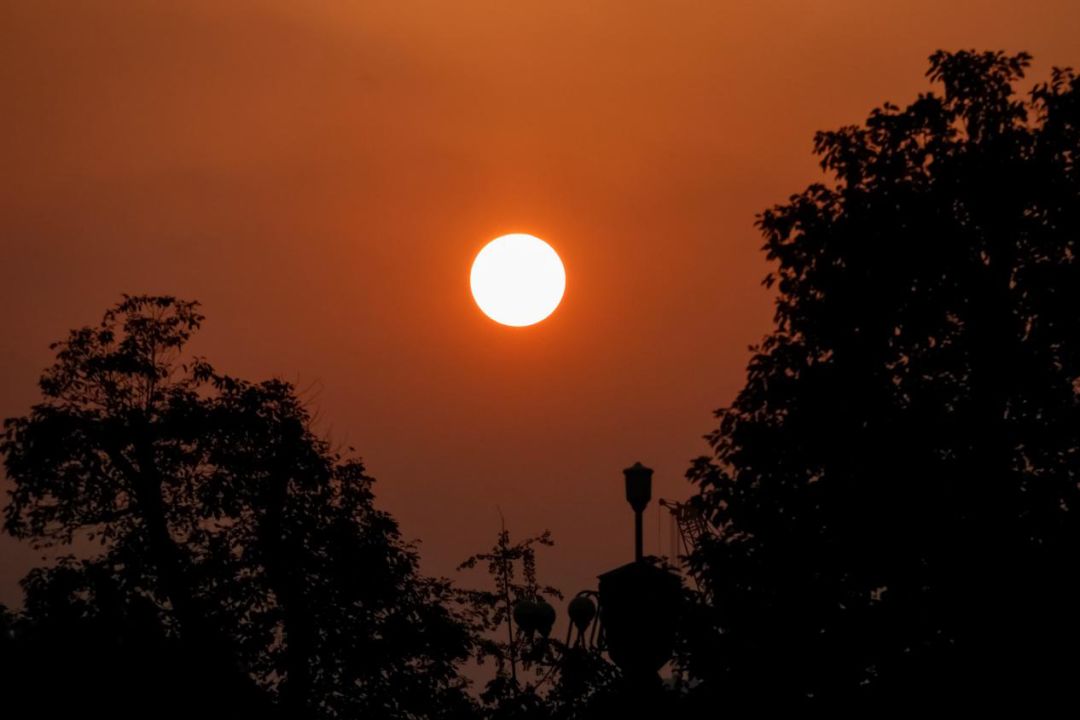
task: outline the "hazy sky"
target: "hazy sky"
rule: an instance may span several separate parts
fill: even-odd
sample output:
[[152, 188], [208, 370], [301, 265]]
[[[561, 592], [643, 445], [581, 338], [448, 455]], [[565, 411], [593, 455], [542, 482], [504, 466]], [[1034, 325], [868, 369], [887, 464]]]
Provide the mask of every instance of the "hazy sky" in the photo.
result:
[[[539, 560], [542, 577], [572, 594], [632, 555], [630, 511], [622, 496], [622, 468], [639, 459], [657, 470], [654, 497], [684, 498], [692, 491], [681, 478], [691, 458], [704, 452], [713, 409], [728, 403], [741, 384], [749, 347], [771, 328], [771, 296], [759, 285], [767, 270], [754, 215], [821, 177], [810, 151], [813, 131], [861, 121], [881, 101], [907, 102], [925, 88], [926, 57], [937, 48], [1028, 50], [1035, 54], [1034, 77], [1045, 77], [1051, 65], [1080, 65], [1079, 2], [698, 1], [208, 2], [1, 0], [0, 16], [0, 418], [25, 413], [37, 397], [36, 378], [51, 359], [47, 346], [77, 325], [96, 322], [121, 293], [167, 293], [202, 301], [208, 319], [193, 348], [227, 372], [252, 379], [280, 376], [306, 387], [323, 432], [357, 449], [378, 479], [377, 498], [421, 544], [427, 571], [450, 574], [457, 561], [493, 542], [502, 514], [516, 535], [552, 529], [558, 545]], [[566, 298], [551, 319], [524, 330], [500, 327], [479, 313], [467, 292], [470, 259], [487, 240], [513, 230], [540, 235], [561, 253], [568, 275]], [[38, 555], [7, 538], [0, 539], [0, 602], [18, 602], [17, 581]], [[656, 505], [646, 514], [647, 552], [667, 551], [666, 524], [658, 538]]]

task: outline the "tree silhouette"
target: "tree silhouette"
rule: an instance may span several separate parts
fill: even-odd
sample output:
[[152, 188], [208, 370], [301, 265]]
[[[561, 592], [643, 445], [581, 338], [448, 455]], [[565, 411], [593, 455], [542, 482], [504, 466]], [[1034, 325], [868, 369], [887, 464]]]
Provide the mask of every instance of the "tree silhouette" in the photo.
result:
[[257, 713], [261, 717], [281, 717], [268, 694], [230, 674], [205, 668], [206, 657], [192, 652], [161, 625], [158, 608], [145, 599], [120, 600], [115, 576], [103, 565], [67, 559], [52, 567], [35, 569], [25, 580], [26, 606], [20, 614], [8, 614], [0, 629], [0, 684], [5, 712], [14, 717], [60, 717], [93, 714], [119, 718], [154, 717], [171, 719], [198, 717], [212, 707], [214, 712], [229, 715]]
[[1080, 477], [1080, 173], [1080, 79], [1063, 69], [1022, 99], [1014, 89], [1030, 62], [1027, 53], [973, 52], [934, 53], [927, 76], [945, 91], [921, 95], [904, 109], [887, 103], [860, 125], [817, 134], [814, 148], [834, 183], [816, 184], [758, 217], [769, 259], [777, 264], [765, 283], [777, 291], [775, 327], [750, 360], [747, 382], [709, 437], [715, 456], [696, 461], [688, 474], [721, 534], [698, 547], [693, 562], [714, 603], [708, 630], [694, 634], [688, 661], [705, 691], [745, 705], [947, 701], [958, 703], [1050, 700], [1066, 695], [1077, 674]]
[[508, 529], [503, 526], [493, 547], [487, 552], [474, 554], [460, 564], [459, 571], [484, 567], [491, 580], [491, 588], [465, 591], [463, 595], [485, 636], [475, 644], [476, 659], [481, 664], [494, 660], [495, 672], [480, 694], [483, 716], [495, 720], [570, 720], [576, 718], [608, 717], [604, 704], [614, 694], [619, 676], [615, 666], [603, 658], [597, 649], [571, 645], [569, 632], [565, 643], [560, 641], [552, 634], [557, 612], [547, 600], [560, 601], [564, 598], [557, 588], [540, 583], [537, 572], [536, 549], [554, 545], [549, 531], [514, 542]]
[[[536, 547], [552, 547], [554, 543], [548, 530], [537, 536], [513, 542], [509, 531], [504, 526], [498, 534], [496, 542], [489, 552], [473, 554], [458, 565], [458, 571], [469, 570], [483, 564], [495, 587], [487, 590], [472, 590], [467, 593], [469, 601], [482, 625], [492, 636], [477, 645], [477, 658], [481, 663], [491, 658], [496, 664], [496, 677], [490, 684], [492, 689], [507, 684], [507, 692], [520, 692], [522, 687], [518, 677], [518, 665], [530, 663], [531, 646], [537, 638], [536, 632], [526, 634], [521, 627], [515, 627], [515, 616], [525, 610], [536, 617], [537, 622], [547, 628], [539, 637], [547, 638], [554, 621], [554, 609], [544, 597], [562, 600], [562, 592], [551, 586], [541, 585], [538, 580], [536, 564]], [[520, 565], [521, 579], [516, 577]], [[498, 637], [505, 632], [505, 640]]]
[[[473, 710], [458, 666], [471, 654], [475, 628], [457, 610], [449, 584], [419, 575], [415, 550], [402, 541], [393, 518], [373, 507], [372, 480], [357, 459], [334, 451], [311, 431], [309, 413], [290, 384], [276, 380], [254, 383], [219, 374], [203, 359], [185, 356], [185, 346], [203, 319], [196, 304], [167, 297], [126, 297], [95, 327], [82, 328], [54, 347], [57, 362], [40, 379], [44, 399], [26, 416], [7, 420], [0, 447], [13, 488], [4, 523], [8, 533], [41, 545], [67, 545], [76, 540], [98, 543], [98, 554], [39, 569], [23, 583], [28, 595], [20, 649], [63, 648], [45, 638], [77, 627], [84, 655], [127, 664], [162, 661], [160, 669], [141, 665], [143, 675], [172, 674], [171, 696], [183, 705], [224, 710], [223, 698], [236, 698], [235, 706], [258, 712], [258, 698], [272, 698], [286, 717], [453, 717]], [[135, 640], [156, 645], [145, 661], [106, 646]], [[92, 702], [112, 711], [127, 707], [115, 693], [94, 693]]]

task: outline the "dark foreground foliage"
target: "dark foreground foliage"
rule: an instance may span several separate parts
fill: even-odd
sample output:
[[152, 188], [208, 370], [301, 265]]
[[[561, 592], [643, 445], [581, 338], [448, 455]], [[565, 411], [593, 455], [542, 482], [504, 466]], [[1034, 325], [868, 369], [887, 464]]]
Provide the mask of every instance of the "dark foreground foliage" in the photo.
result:
[[931, 57], [929, 77], [942, 88], [902, 108], [885, 104], [860, 125], [817, 134], [816, 151], [835, 183], [812, 186], [758, 219], [775, 269], [766, 282], [777, 291], [776, 328], [755, 352], [747, 382], [710, 437], [715, 456], [698, 461], [688, 474], [722, 536], [698, 549], [694, 559], [716, 605], [689, 658], [691, 672], [706, 680], [713, 701], [794, 706], [890, 706], [900, 703], [1048, 702], [1068, 696], [1078, 674], [1080, 510], [1080, 170], [1080, 79], [1061, 69], [1022, 98], [1015, 89], [1030, 61], [1026, 54], [940, 52]]
[[[357, 459], [336, 452], [311, 432], [309, 414], [288, 382], [252, 383], [216, 373], [206, 361], [184, 355], [185, 345], [203, 320], [195, 304], [166, 297], [127, 297], [95, 327], [82, 328], [54, 347], [57, 362], [41, 377], [43, 400], [27, 416], [8, 420], [0, 446], [13, 487], [4, 528], [13, 535], [45, 546], [95, 542], [98, 552], [35, 570], [25, 581], [26, 608], [14, 634], [14, 663], [27, 682], [13, 684], [14, 695], [41, 709], [68, 702], [85, 710], [145, 707], [145, 697], [162, 712], [218, 708], [231, 697], [239, 706], [278, 707], [285, 717], [453, 717], [472, 711], [459, 668], [472, 651], [474, 628], [457, 613], [448, 584], [419, 575], [416, 553], [401, 540], [393, 519], [373, 506], [372, 482]], [[62, 676], [65, 693], [46, 692]]]

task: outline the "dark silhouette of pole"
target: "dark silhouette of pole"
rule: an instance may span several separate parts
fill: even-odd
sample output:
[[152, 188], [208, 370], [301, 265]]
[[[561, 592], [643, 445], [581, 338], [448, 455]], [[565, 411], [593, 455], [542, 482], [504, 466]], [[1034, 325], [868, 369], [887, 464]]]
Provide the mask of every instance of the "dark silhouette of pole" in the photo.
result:
[[643, 558], [643, 511], [635, 511], [635, 562], [641, 562]]
[[632, 466], [624, 470], [626, 490], [626, 498], [633, 509], [635, 514], [635, 562], [641, 562], [643, 558], [643, 513], [651, 498], [651, 487], [653, 470], [644, 466], [639, 461]]

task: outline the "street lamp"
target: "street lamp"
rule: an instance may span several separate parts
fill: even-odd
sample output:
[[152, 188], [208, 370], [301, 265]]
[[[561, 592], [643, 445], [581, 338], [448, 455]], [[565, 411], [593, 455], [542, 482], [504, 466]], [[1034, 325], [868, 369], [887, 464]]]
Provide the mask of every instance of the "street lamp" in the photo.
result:
[[682, 595], [682, 582], [679, 576], [643, 560], [642, 515], [651, 498], [652, 470], [638, 462], [624, 471], [627, 500], [635, 513], [635, 561], [614, 569], [599, 576], [599, 615], [608, 652], [614, 662], [622, 669], [635, 692], [647, 692], [647, 688], [659, 683], [658, 672], [671, 656], [674, 646]]
[[643, 513], [651, 498], [651, 490], [653, 470], [645, 466], [640, 462], [636, 462], [634, 465], [624, 470], [626, 498], [635, 513], [635, 562], [641, 562], [643, 558]]

